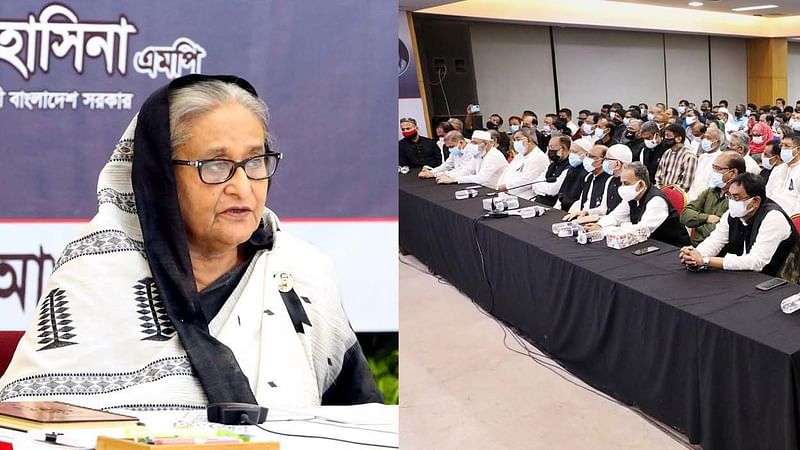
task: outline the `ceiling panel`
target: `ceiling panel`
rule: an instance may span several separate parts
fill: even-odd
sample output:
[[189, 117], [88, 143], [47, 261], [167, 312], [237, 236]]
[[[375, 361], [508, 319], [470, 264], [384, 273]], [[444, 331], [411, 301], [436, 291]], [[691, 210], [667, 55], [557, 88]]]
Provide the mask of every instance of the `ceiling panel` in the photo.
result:
[[[616, 2], [633, 3], [648, 5], [682, 8], [696, 10], [702, 10], [750, 15], [760, 15], [766, 17], [782, 17], [787, 16], [800, 15], [800, 1], [796, 0], [700, 0], [704, 6], [696, 7], [692, 7], [688, 5], [690, 0], [612, 0]], [[766, 9], [753, 11], [737, 12], [731, 10], [734, 8], [762, 5], [769, 5], [767, 4], [777, 5], [777, 8]]]

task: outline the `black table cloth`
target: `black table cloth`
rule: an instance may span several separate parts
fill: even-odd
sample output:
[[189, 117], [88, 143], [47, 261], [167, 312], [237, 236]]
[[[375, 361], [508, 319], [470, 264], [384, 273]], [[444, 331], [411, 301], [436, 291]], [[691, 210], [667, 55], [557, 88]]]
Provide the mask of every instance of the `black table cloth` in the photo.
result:
[[[721, 271], [689, 272], [679, 263], [678, 248], [652, 240], [621, 251], [606, 247], [605, 241], [586, 245], [551, 234], [551, 224], [559, 222], [565, 213], [551, 209], [545, 216], [527, 219], [516, 217], [475, 221], [483, 212], [481, 201], [490, 190], [481, 187], [478, 198], [455, 200], [454, 192], [465, 187], [436, 185], [434, 180], [419, 180], [414, 173], [399, 176], [400, 245], [498, 318], [512, 325], [518, 332], [586, 382], [626, 404], [636, 406], [652, 416], [682, 432], [705, 449], [798, 449], [800, 314], [784, 315], [779, 308], [780, 300], [800, 290], [797, 285], [788, 285], [766, 292], [755, 290], [755, 285], [770, 278], [759, 273]], [[633, 249], [655, 244], [661, 250], [641, 257], [631, 254]], [[475, 237], [480, 243], [493, 296], [483, 275]], [[522, 207], [532, 204], [521, 200]]]

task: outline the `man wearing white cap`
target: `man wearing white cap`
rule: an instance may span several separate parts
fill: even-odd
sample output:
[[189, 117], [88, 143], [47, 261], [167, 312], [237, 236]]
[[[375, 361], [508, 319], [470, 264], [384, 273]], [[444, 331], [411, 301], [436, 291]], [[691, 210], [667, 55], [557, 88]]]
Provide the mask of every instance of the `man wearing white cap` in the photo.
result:
[[633, 159], [632, 152], [628, 146], [623, 144], [614, 144], [608, 150], [603, 165], [604, 171], [612, 176], [607, 187], [606, 196], [606, 204], [607, 208], [606, 215], [620, 204], [621, 198], [618, 193], [618, 188], [621, 184], [620, 176], [625, 165], [631, 163]]
[[474, 156], [469, 162], [447, 174], [437, 177], [437, 184], [450, 184], [454, 183], [465, 184], [479, 184], [493, 188], [497, 187], [498, 180], [508, 163], [501, 152], [493, 146], [492, 138], [488, 131], [482, 130], [475, 130], [472, 135], [468, 152]]

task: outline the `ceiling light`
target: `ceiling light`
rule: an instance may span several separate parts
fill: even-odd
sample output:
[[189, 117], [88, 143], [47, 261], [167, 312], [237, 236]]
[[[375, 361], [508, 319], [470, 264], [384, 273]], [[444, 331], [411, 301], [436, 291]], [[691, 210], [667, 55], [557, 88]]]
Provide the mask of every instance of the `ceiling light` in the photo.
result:
[[745, 7], [733, 8], [732, 11], [740, 12], [745, 11], [750, 11], [755, 10], [766, 9], [777, 8], [778, 6], [779, 5], [775, 5], [769, 4], [771, 5], [764, 5]]
[[691, 1], [693, 2], [688, 3], [689, 6], [696, 7], [703, 6], [703, 3], [699, 1]]

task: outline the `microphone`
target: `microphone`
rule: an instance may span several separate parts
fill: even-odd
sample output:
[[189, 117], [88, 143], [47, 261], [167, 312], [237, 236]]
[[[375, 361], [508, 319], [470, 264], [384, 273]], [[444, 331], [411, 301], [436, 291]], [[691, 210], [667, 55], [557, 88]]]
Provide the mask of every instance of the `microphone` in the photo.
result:
[[[506, 192], [515, 189], [523, 187], [531, 186], [535, 184], [544, 183], [544, 182], [551, 183], [556, 182], [557, 177], [548, 177], [543, 180], [539, 180], [529, 183], [517, 186], [507, 188]], [[494, 196], [500, 193], [499, 191], [494, 191], [496, 192], [491, 192], [486, 194], [486, 196]]]

